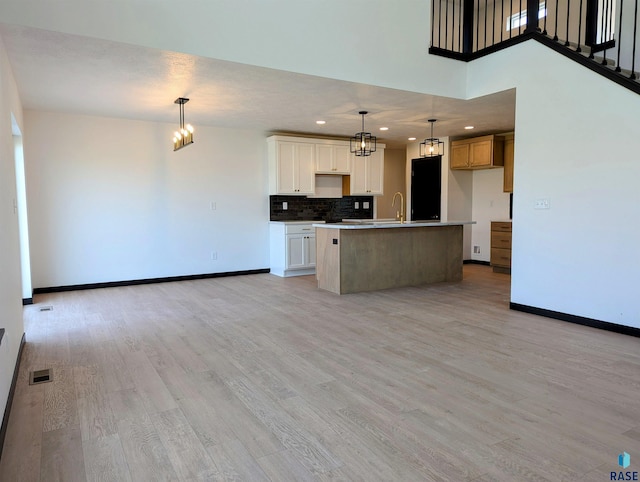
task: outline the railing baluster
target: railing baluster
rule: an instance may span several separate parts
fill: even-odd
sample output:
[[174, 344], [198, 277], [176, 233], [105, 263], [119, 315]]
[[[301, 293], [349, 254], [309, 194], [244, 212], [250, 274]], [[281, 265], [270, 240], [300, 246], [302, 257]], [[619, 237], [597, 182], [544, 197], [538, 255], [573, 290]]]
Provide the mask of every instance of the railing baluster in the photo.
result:
[[435, 47], [434, 42], [435, 22], [435, 2], [433, 1], [430, 3], [432, 4], [431, 17], [431, 46]]
[[606, 0], [605, 13], [605, 35], [603, 39], [603, 43], [609, 40], [610, 36], [610, 15], [609, 0]]
[[546, 1], [545, 0], [544, 16], [543, 34], [546, 35], [547, 35], [547, 26], [548, 10]]
[[502, 0], [501, 3], [501, 20], [499, 28], [500, 28], [500, 40], [502, 43], [503, 39], [503, 31], [502, 22], [504, 19], [504, 0]]
[[462, 31], [463, 15], [463, 11], [462, 9], [463, 5], [462, 0], [460, 0], [459, 16], [458, 27], [458, 47], [460, 52], [462, 52], [463, 51], [462, 46]]
[[638, 13], [638, 0], [635, 0], [635, 5], [634, 26], [633, 43], [632, 62], [630, 79], [634, 80], [637, 78], [635, 72], [636, 47], [637, 41], [637, 35]]
[[522, 32], [522, 28], [521, 30], [522, 24], [522, 10], [523, 12], [522, 5], [522, 0], [520, 0], [519, 13], [518, 24], [518, 32], [519, 36]]
[[449, 6], [449, 2], [445, 0], [445, 49], [447, 45], [448, 33], [448, 16]]
[[479, 50], [479, 16], [480, 12], [479, 7], [480, 9], [480, 4], [479, 0], [477, 0], [476, 5], [477, 3], [476, 20], [476, 51]]
[[492, 4], [492, 10], [493, 14], [492, 19], [492, 45], [495, 45], [495, 29], [496, 11], [496, 7], [495, 0]]
[[487, 46], [487, 0], [484, 0], [484, 44], [482, 48], [486, 48]]
[[487, 14], [488, 0], [485, 0], [484, 13], [484, 43], [483, 48], [487, 48]]
[[511, 0], [510, 3], [510, 13], [508, 21], [509, 31], [509, 38], [513, 37], [512, 36], [513, 26], [512, 22], [513, 18], [513, 0]]
[[620, 0], [620, 4], [619, 27], [619, 32], [617, 42], [618, 43], [617, 47], [617, 56], [615, 72], [621, 72], [620, 61], [621, 49], [623, 41], [622, 32], [622, 20], [623, 4], [623, 0]]
[[604, 1], [602, 1], [601, 4], [601, 10], [599, 19], [600, 18], [601, 19], [600, 36], [599, 43], [603, 43], [604, 41], [604, 25], [605, 27], [604, 16], [605, 15], [604, 8], [605, 8]]
[[565, 46], [569, 46], [570, 44], [569, 39], [569, 35], [570, 15], [570, 0], [567, 0], [567, 12], [566, 31], [566, 39], [564, 44]]
[[559, 39], [557, 34], [558, 32], [558, 16], [559, 0], [556, 0], [555, 17], [555, 31], [553, 39], [554, 41], [558, 41]]
[[611, 0], [610, 10], [609, 8], [607, 12], [608, 18], [608, 30], [607, 41], [611, 40], [614, 38], [613, 31], [613, 18], [614, 0]]
[[582, 25], [582, 14], [583, 0], [580, 0], [579, 11], [579, 18], [577, 46], [576, 52], [581, 52], [582, 50], [580, 46], [581, 45], [581, 41], [582, 29], [581, 31]]
[[[601, 43], [604, 43], [608, 41], [608, 28], [609, 6], [609, 0], [606, 0], [603, 7], [604, 11], [602, 17], [602, 34]], [[603, 51], [603, 59], [601, 63], [605, 67], [607, 64], [607, 57], [606, 59], [607, 52], [606, 47]]]
[[456, 4], [454, 0], [452, 3], [452, 26], [451, 47], [451, 51], [455, 51], [455, 25], [456, 25], [455, 8]]
[[438, 40], [438, 47], [442, 46], [441, 45], [442, 27], [441, 29], [442, 19], [441, 11], [442, 9], [442, 0], [439, 0], [438, 5], [438, 21], [439, 25]]

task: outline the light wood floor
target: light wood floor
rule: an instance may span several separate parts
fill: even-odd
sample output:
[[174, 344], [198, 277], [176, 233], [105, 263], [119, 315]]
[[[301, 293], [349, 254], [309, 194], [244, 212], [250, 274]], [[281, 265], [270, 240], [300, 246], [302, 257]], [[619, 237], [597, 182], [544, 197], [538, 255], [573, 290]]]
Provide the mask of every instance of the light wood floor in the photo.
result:
[[[508, 310], [509, 276], [492, 273], [489, 267], [469, 265], [461, 282], [341, 296], [316, 290], [314, 277], [285, 278], [261, 275], [41, 295], [25, 311], [27, 341], [0, 468], [0, 481], [46, 481], [269, 480], [280, 481], [329, 480], [446, 481], [609, 480], [609, 472], [618, 470], [617, 456], [622, 450], [631, 454], [632, 470], [640, 469], [640, 339]], [[28, 370], [53, 367], [55, 381], [37, 386], [27, 385]], [[42, 305], [53, 305], [53, 312], [38, 311]]]

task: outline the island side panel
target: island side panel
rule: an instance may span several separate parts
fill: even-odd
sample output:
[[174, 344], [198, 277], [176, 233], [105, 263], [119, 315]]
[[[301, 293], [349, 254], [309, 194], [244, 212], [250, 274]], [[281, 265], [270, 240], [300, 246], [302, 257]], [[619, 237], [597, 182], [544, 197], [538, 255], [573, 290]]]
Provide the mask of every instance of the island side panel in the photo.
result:
[[339, 289], [341, 294], [408, 286], [447, 281], [458, 281], [462, 279], [463, 233], [462, 226], [342, 230], [340, 245], [340, 282]]
[[[318, 288], [340, 294], [340, 260], [341, 238], [342, 230], [336, 229], [316, 228], [316, 276], [318, 283]], [[337, 240], [337, 244], [334, 244], [334, 240]]]

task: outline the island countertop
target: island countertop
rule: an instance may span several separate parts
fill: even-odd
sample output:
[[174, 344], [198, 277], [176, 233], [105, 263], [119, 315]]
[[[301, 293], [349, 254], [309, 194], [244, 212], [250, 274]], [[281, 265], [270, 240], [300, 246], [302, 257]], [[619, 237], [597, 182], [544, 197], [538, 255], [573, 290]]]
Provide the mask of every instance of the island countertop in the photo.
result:
[[367, 220], [365, 221], [355, 220], [353, 221], [344, 221], [339, 223], [321, 224], [320, 223], [311, 225], [316, 228], [341, 229], [364, 229], [397, 228], [435, 227], [450, 226], [458, 226], [470, 224], [475, 224], [475, 221], [405, 221], [404, 223], [400, 223], [400, 221], [380, 220]]
[[344, 294], [448, 281], [462, 281], [463, 249], [463, 227], [473, 221], [449, 221], [411, 222], [405, 223], [385, 221], [375, 221], [360, 223], [346, 220], [342, 223], [314, 225], [316, 233], [316, 276], [319, 288], [339, 294]]

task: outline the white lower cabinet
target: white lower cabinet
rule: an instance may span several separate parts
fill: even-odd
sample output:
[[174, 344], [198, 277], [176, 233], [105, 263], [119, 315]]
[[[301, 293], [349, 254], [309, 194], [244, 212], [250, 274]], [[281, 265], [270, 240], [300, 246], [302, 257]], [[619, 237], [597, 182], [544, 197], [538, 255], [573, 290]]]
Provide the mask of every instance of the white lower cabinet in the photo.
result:
[[315, 268], [315, 234], [286, 234], [286, 246], [287, 258], [286, 269], [296, 269]]
[[316, 256], [316, 243], [315, 228], [310, 224], [291, 224], [272, 222], [270, 226], [270, 273], [283, 277], [315, 274]]

